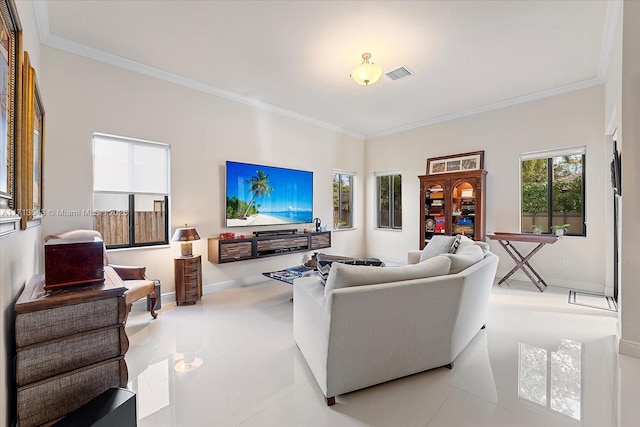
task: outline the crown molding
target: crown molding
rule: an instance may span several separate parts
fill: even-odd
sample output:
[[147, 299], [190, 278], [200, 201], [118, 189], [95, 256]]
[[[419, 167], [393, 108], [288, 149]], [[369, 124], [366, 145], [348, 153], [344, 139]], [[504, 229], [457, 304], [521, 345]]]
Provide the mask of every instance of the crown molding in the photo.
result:
[[597, 76], [601, 81], [605, 81], [611, 58], [616, 33], [617, 25], [620, 19], [622, 12], [623, 1], [619, 0], [608, 0], [603, 31], [600, 54], [598, 72]]
[[50, 29], [48, 17], [48, 1], [33, 1], [32, 4], [37, 29], [39, 38], [41, 44], [45, 44], [44, 42], [46, 38], [50, 35]]
[[226, 90], [192, 79], [116, 55], [59, 37], [51, 34], [48, 19], [47, 1], [39, 1], [33, 3], [40, 40], [41, 44], [60, 50], [88, 58], [117, 67], [152, 77], [195, 90], [240, 103], [285, 117], [359, 139], [365, 139], [364, 135], [313, 118], [305, 115]]
[[401, 132], [490, 111], [603, 84], [604, 78], [611, 55], [617, 22], [622, 9], [622, 0], [608, 0], [598, 74], [597, 78], [559, 87], [473, 108], [439, 116], [373, 133], [364, 134], [345, 129], [311, 117], [198, 81], [81, 44], [50, 34], [47, 1], [34, 1], [33, 6], [41, 44], [131, 71], [135, 72], [246, 105], [361, 140], [368, 140]]
[[490, 104], [439, 116], [402, 126], [393, 128], [386, 130], [365, 135], [367, 140], [379, 137], [398, 133], [413, 129], [474, 115], [494, 110], [525, 103], [532, 101], [554, 96], [565, 93], [596, 86], [603, 84], [598, 78], [559, 87], [505, 100]]

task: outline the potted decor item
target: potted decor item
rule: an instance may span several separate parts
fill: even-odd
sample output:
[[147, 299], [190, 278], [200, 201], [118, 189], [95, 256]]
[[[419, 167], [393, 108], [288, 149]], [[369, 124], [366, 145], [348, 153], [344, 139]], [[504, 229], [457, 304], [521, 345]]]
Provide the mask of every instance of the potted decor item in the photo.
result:
[[557, 236], [561, 236], [565, 235], [570, 224], [563, 224], [561, 225], [554, 225], [551, 227], [552, 231], [554, 231]]
[[542, 226], [538, 225], [532, 225], [533, 234], [536, 235], [541, 235], [542, 233]]

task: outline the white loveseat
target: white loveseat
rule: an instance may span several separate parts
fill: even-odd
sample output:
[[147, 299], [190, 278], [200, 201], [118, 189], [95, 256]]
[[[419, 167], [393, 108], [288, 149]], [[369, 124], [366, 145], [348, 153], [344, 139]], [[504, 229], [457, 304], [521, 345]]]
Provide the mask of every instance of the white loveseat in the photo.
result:
[[[496, 272], [498, 256], [486, 250], [480, 261], [457, 273], [424, 278], [385, 282], [370, 285], [359, 283], [344, 288], [333, 282], [333, 289], [328, 289], [334, 271], [348, 267], [351, 275], [357, 269], [378, 269], [376, 276], [378, 283], [393, 272], [403, 276], [409, 270], [408, 277], [414, 276], [420, 265], [409, 265], [401, 267], [376, 267], [332, 266], [326, 289], [317, 277], [308, 277], [295, 280], [293, 292], [294, 296], [293, 313], [294, 338], [326, 398], [328, 406], [335, 403], [335, 396], [423, 371], [444, 366], [452, 367], [453, 361], [486, 323], [488, 301]], [[445, 273], [451, 263], [445, 254], [419, 264], [437, 264], [436, 270], [446, 263]], [[371, 277], [370, 271], [361, 270], [363, 276]], [[416, 256], [410, 254], [409, 261], [416, 261]]]

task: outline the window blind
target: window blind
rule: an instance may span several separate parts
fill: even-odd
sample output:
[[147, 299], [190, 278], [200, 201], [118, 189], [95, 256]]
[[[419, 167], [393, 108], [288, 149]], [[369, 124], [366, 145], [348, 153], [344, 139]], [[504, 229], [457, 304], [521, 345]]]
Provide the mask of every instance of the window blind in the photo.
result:
[[103, 191], [144, 194], [169, 194], [169, 154], [170, 146], [166, 144], [100, 134], [94, 134], [93, 138], [94, 160], [93, 189], [95, 193]]

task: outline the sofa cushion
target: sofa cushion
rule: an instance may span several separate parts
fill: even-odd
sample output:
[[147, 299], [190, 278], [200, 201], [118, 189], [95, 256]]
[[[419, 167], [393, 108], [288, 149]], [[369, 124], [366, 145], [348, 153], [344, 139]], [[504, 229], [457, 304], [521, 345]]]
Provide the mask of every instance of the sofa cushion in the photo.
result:
[[458, 253], [470, 245], [474, 244], [474, 240], [473, 240], [466, 236], [462, 235], [460, 235], [459, 243], [457, 248], [455, 252], [453, 253]]
[[325, 298], [332, 290], [341, 288], [384, 283], [431, 277], [445, 275], [449, 273], [451, 262], [449, 258], [442, 256], [436, 256], [418, 264], [414, 264], [398, 267], [382, 267], [356, 266], [340, 263], [334, 263], [331, 267], [330, 272], [325, 287]]
[[456, 241], [459, 240], [458, 236], [452, 236], [434, 235], [430, 240], [424, 248], [420, 258], [420, 262], [427, 260], [441, 254], [451, 253], [454, 245], [457, 247]]
[[479, 241], [475, 241], [474, 244], [480, 247], [483, 253], [483, 255], [485, 255], [489, 252], [490, 248], [489, 244], [487, 242]]
[[462, 250], [455, 254], [445, 254], [444, 256], [448, 257], [451, 261], [451, 264], [449, 274], [455, 274], [460, 272], [483, 259], [484, 255], [482, 248], [478, 245], [474, 244], [466, 245]]
[[456, 250], [451, 253], [459, 253], [467, 247], [473, 245], [479, 246], [482, 250], [484, 255], [488, 252], [490, 248], [488, 243], [481, 241], [475, 241], [465, 236], [459, 235], [460, 238], [458, 246]]
[[355, 258], [318, 253], [316, 256], [316, 267], [320, 275], [320, 279], [323, 284], [325, 284], [329, 274], [331, 267], [334, 262], [360, 266], [384, 266], [384, 262], [376, 258]]

